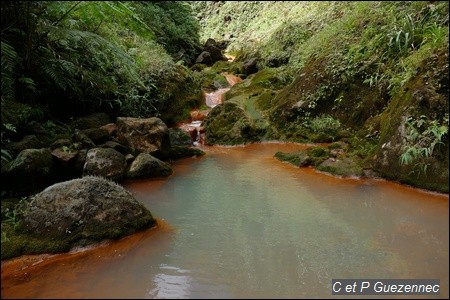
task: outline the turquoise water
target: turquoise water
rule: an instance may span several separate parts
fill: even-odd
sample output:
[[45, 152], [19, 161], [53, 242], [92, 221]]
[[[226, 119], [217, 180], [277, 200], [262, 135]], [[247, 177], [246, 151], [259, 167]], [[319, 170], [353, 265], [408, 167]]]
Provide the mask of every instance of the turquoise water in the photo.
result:
[[[303, 146], [288, 144], [262, 144], [234, 148], [217, 147], [205, 148], [207, 156], [179, 161], [174, 164], [175, 174], [166, 180], [127, 182], [126, 187], [158, 217], [171, 225], [174, 229], [141, 237], [125, 248], [112, 244], [105, 246], [101, 254], [87, 251], [82, 257], [68, 260], [63, 267], [64, 260], [48, 264], [28, 280], [2, 291], [2, 296], [64, 297], [151, 298], [290, 298], [331, 297], [331, 279], [336, 278], [436, 278], [441, 280], [441, 298], [448, 298], [449, 266], [449, 220], [447, 196], [429, 193], [380, 180], [341, 179], [318, 173], [310, 169], [300, 169], [273, 159], [275, 151], [292, 151]], [[63, 288], [54, 288], [56, 280]]]

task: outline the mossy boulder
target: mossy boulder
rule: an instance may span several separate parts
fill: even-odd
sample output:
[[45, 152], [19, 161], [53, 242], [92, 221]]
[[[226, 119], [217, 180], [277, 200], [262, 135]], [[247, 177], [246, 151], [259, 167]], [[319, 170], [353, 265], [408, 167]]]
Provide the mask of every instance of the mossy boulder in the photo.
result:
[[175, 159], [173, 160], [184, 158], [197, 156], [201, 156], [205, 155], [205, 152], [197, 148], [188, 147], [184, 146], [172, 146], [169, 155], [170, 159]]
[[110, 179], [114, 180], [118, 180], [122, 179], [126, 169], [127, 164], [125, 158], [122, 154], [115, 150], [110, 148], [92, 148], [87, 152], [86, 159], [83, 169], [83, 175], [92, 175], [101, 176]]
[[205, 144], [212, 144], [231, 145], [242, 144], [259, 140], [259, 132], [254, 128], [243, 110], [235, 103], [226, 103], [213, 108], [204, 121], [205, 139]]
[[40, 149], [26, 149], [20, 152], [17, 157], [2, 169], [2, 182], [7, 190], [12, 191], [18, 195], [29, 195], [30, 193], [37, 192], [52, 183], [53, 171], [54, 164], [51, 152], [45, 148]]
[[6, 242], [2, 242], [2, 259], [9, 258], [25, 254], [65, 252], [76, 246], [82, 246], [98, 242], [107, 239], [117, 239], [141, 230], [154, 226], [156, 222], [150, 211], [135, 199], [132, 194], [121, 186], [103, 178], [91, 176], [85, 177], [55, 184], [36, 195], [30, 201], [19, 208], [22, 216], [20, 222], [20, 226], [14, 231], [8, 227], [9, 238]]
[[165, 177], [170, 176], [173, 172], [169, 164], [158, 159], [147, 153], [140, 153], [134, 160], [131, 164], [129, 169], [126, 174], [126, 177], [130, 179], [139, 179], [159, 177]]
[[330, 173], [334, 175], [338, 175], [346, 177], [354, 176], [359, 177], [363, 176], [364, 173], [362, 167], [359, 165], [362, 163], [355, 158], [345, 157], [340, 158], [329, 158], [327, 159], [316, 167], [317, 170], [326, 172]]
[[289, 153], [277, 152], [274, 157], [281, 161], [285, 161], [299, 167], [305, 167], [311, 165], [312, 161], [309, 155], [304, 151], [297, 151], [299, 152]]
[[193, 142], [191, 137], [190, 134], [183, 130], [179, 128], [169, 128], [169, 132], [171, 144], [173, 146], [188, 146], [192, 145]]

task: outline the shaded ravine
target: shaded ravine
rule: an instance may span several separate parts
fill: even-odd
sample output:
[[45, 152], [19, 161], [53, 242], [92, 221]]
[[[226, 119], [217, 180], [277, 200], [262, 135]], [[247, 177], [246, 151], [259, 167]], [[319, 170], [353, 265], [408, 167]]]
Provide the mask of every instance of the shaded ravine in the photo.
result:
[[177, 125], [177, 127], [189, 133], [194, 142], [194, 145], [204, 144], [204, 130], [202, 126], [202, 122], [208, 114], [212, 108], [223, 103], [223, 98], [225, 93], [230, 90], [232, 86], [242, 81], [242, 79], [232, 74], [226, 73], [221, 73], [226, 79], [230, 87], [221, 88], [209, 93], [204, 92], [204, 97], [205, 105], [210, 108], [206, 110], [193, 109], [190, 113], [190, 120], [181, 123]]
[[230, 147], [201, 147], [208, 155], [174, 162], [175, 175], [166, 180], [145, 180], [130, 182], [126, 186], [155, 215], [173, 226], [175, 230], [145, 232], [102, 247], [102, 251], [90, 250], [78, 258], [71, 258], [64, 254], [24, 269], [20, 259], [2, 264], [2, 297], [39, 297], [90, 298], [94, 297], [153, 298], [269, 298], [331, 297], [331, 278], [437, 278], [441, 280], [441, 294], [433, 298], [448, 298], [448, 246], [449, 238], [448, 195], [430, 193], [382, 180], [364, 179], [343, 179], [318, 173], [308, 168], [300, 169], [274, 159], [272, 154], [277, 151], [290, 152], [306, 148], [302, 145], [272, 143]]

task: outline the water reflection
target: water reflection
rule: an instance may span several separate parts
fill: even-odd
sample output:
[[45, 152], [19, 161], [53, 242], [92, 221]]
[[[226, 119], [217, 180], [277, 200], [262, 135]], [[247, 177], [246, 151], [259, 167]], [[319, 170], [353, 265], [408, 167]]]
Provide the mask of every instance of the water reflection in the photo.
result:
[[[448, 298], [449, 236], [448, 197], [428, 193], [379, 180], [341, 179], [317, 173], [310, 169], [300, 169], [273, 159], [275, 151], [292, 151], [303, 146], [284, 144], [266, 144], [241, 147], [203, 147], [207, 154], [204, 158], [180, 161], [174, 164], [175, 175], [166, 180], [132, 182], [126, 185], [154, 214], [174, 226], [175, 230], [145, 238], [120, 252], [121, 257], [114, 256], [112, 247], [101, 255], [117, 258], [99, 260], [94, 253], [82, 259], [62, 260], [27, 275], [26, 279], [6, 280], [6, 287], [2, 287], [2, 297], [69, 297], [73, 291], [79, 297], [172, 298], [274, 298], [331, 297], [331, 278], [439, 278], [441, 282], [441, 294], [434, 298]], [[54, 282], [64, 283], [63, 287], [55, 287]]]

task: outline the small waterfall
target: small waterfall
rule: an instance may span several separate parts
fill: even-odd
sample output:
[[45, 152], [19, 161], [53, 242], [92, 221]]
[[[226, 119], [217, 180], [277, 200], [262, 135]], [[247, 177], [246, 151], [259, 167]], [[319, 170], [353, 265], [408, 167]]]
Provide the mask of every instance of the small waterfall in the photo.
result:
[[226, 92], [234, 85], [242, 81], [242, 79], [232, 74], [222, 73], [222, 74], [227, 80], [230, 86], [231, 87], [221, 88], [215, 91], [209, 93], [205, 93], [205, 104], [211, 109], [203, 111], [196, 109], [190, 112], [190, 116], [191, 118], [189, 123], [183, 123], [177, 127], [189, 133], [193, 141], [193, 144], [196, 146], [203, 144], [204, 136], [204, 129], [202, 123], [204, 119], [212, 108], [223, 103], [223, 97]]

